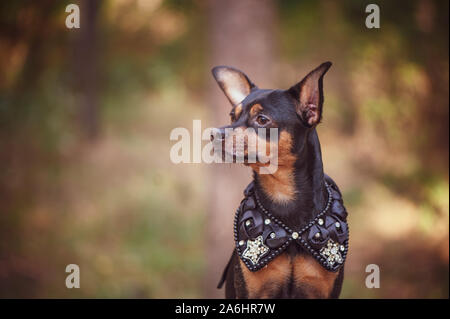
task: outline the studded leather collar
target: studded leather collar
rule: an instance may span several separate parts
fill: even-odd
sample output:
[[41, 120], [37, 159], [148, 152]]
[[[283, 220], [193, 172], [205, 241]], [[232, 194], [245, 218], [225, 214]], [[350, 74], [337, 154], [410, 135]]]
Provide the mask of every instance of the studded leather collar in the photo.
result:
[[340, 269], [347, 257], [349, 235], [347, 221], [347, 213], [343, 204], [342, 197], [336, 186], [325, 183], [328, 193], [328, 200], [325, 208], [311, 221], [299, 229], [292, 229], [274, 216], [263, 207], [254, 188], [254, 181], [248, 185], [244, 192], [245, 196], [235, 214], [234, 227], [234, 237], [238, 255], [250, 271], [256, 271], [265, 266], [284, 251], [293, 242], [299, 245], [312, 256], [327, 270], [334, 272]]

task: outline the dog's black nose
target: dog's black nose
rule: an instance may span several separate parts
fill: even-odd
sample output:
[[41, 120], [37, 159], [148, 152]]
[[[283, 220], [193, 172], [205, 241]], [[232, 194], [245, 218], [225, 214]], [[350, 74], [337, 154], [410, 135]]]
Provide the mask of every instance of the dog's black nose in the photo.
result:
[[211, 131], [210, 139], [212, 143], [214, 141], [220, 142], [224, 140], [225, 138], [225, 132], [224, 128], [216, 128]]

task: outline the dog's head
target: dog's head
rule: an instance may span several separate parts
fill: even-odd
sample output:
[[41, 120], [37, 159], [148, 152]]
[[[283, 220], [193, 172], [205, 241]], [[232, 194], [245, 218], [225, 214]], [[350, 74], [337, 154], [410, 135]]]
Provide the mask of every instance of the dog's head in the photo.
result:
[[[213, 141], [222, 143], [222, 157], [229, 152], [235, 162], [237, 155], [236, 139], [243, 141], [244, 163], [249, 164], [252, 168], [267, 164], [267, 160], [262, 164], [260, 154], [262, 144], [265, 152], [270, 154], [269, 148], [273, 146], [270, 141], [270, 128], [277, 128], [277, 134], [276, 145], [279, 164], [283, 164], [284, 161], [292, 161], [292, 148], [295, 142], [296, 147], [302, 147], [307, 131], [313, 129], [320, 121], [322, 117], [323, 95], [323, 77], [331, 65], [330, 61], [322, 64], [307, 75], [298, 83], [286, 90], [260, 89], [240, 70], [226, 66], [213, 67], [212, 72], [214, 77], [230, 102], [232, 106], [230, 114], [231, 124], [220, 128], [212, 137]], [[250, 155], [255, 155], [256, 159], [255, 164], [249, 161]], [[265, 129], [266, 134], [258, 134], [258, 129]], [[253, 154], [253, 147], [256, 142], [257, 153]], [[232, 148], [227, 148], [228, 142], [232, 144]]]

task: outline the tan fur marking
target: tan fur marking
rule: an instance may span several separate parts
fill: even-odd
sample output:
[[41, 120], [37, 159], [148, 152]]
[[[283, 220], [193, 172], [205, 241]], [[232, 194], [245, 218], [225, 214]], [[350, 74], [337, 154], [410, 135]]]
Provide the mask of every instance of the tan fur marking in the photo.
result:
[[[292, 137], [287, 131], [281, 131], [278, 146], [278, 170], [273, 174], [259, 174], [261, 185], [265, 192], [273, 201], [282, 203], [294, 199], [295, 195], [295, 187], [294, 183], [293, 166], [297, 157], [291, 152], [292, 144]], [[258, 165], [253, 164], [249, 165], [258, 173]]]
[[290, 276], [291, 268], [290, 259], [287, 254], [282, 254], [276, 258], [265, 267], [255, 272], [251, 272], [240, 259], [240, 265], [248, 293], [248, 298], [271, 298], [270, 293], [277, 290], [281, 287], [286, 284]]
[[312, 294], [307, 297], [312, 298], [327, 298], [331, 293], [336, 279], [339, 272], [332, 272], [328, 271], [321, 266], [312, 256], [306, 255], [296, 256], [293, 263], [294, 267], [294, 280], [297, 285], [306, 284], [310, 286], [315, 288], [315, 292], [320, 295], [314, 295]]
[[250, 111], [250, 115], [251, 117], [255, 116], [255, 115], [263, 110], [263, 107], [259, 104], [255, 104], [251, 107]]
[[[278, 143], [278, 160], [276, 173], [270, 174], [260, 174], [260, 182], [266, 194], [275, 202], [284, 203], [294, 199], [296, 194], [294, 182], [293, 167], [296, 157], [292, 152], [292, 137], [287, 131], [281, 131]], [[227, 139], [226, 144], [228, 149], [236, 150], [236, 146], [234, 143], [232, 136], [238, 137], [244, 141], [244, 154], [248, 155], [249, 149], [253, 151], [258, 150], [261, 144], [266, 146], [266, 155], [270, 154], [270, 143], [261, 140], [255, 131], [247, 132], [245, 126], [234, 130], [231, 136]], [[257, 162], [258, 163], [245, 163], [258, 173], [260, 167], [267, 166], [271, 163], [270, 162], [265, 164]]]
[[237, 105], [234, 110], [235, 116], [236, 121], [240, 116], [242, 112], [242, 103], [241, 103]]

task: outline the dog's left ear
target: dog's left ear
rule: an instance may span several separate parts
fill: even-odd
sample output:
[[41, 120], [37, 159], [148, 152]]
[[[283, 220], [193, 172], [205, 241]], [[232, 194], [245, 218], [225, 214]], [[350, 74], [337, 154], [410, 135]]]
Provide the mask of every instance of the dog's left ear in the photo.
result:
[[296, 111], [306, 126], [311, 127], [317, 125], [320, 121], [322, 116], [323, 94], [323, 77], [333, 63], [330, 62], [325, 62], [308, 74], [302, 81], [292, 87], [287, 91], [297, 100]]

